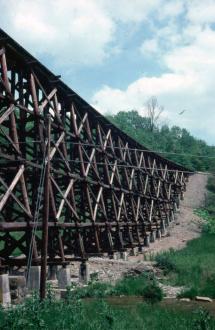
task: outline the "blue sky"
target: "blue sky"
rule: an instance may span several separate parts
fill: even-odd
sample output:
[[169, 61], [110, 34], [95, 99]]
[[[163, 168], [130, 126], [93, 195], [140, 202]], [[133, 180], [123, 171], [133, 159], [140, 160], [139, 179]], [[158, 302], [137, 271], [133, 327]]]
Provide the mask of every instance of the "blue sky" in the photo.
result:
[[[205, 140], [211, 144], [215, 144], [215, 98], [215, 0], [81, 0], [18, 0], [0, 0], [0, 17], [1, 27], [57, 74], [61, 74], [64, 81], [102, 113], [116, 113], [120, 110], [136, 109], [143, 115], [147, 113], [145, 105], [148, 98], [153, 95], [157, 96], [159, 104], [164, 107], [161, 122], [186, 127], [196, 136]], [[183, 115], [178, 114], [185, 108]]]

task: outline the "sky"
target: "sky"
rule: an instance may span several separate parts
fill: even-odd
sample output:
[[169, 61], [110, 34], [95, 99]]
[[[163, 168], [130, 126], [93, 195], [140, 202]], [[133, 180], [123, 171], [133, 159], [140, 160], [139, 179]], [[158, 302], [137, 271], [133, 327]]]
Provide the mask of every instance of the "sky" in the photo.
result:
[[135, 109], [142, 115], [146, 115], [146, 102], [152, 96], [156, 96], [159, 104], [164, 107], [161, 123], [180, 126], [186, 128], [195, 136], [206, 141], [210, 144], [215, 145], [215, 0], [58, 0], [0, 0], [0, 24], [3, 29], [57, 75], [61, 74], [63, 80], [75, 91], [103, 114], [114, 114], [121, 110], [126, 111]]

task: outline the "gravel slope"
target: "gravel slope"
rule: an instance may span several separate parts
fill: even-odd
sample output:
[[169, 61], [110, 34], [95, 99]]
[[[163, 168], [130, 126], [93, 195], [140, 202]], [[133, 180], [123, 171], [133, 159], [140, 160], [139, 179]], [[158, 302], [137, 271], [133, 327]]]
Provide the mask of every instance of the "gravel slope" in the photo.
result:
[[206, 193], [207, 175], [197, 174], [192, 175], [190, 178], [187, 186], [187, 190], [184, 195], [184, 199], [185, 200], [181, 201], [179, 214], [177, 212], [176, 220], [169, 225], [167, 232], [167, 236], [162, 238], [154, 243], [148, 248], [148, 252], [156, 253], [163, 251], [171, 249], [169, 248], [179, 249], [183, 248], [186, 244], [186, 242], [199, 236], [201, 231], [201, 224], [202, 220], [199, 216], [193, 213], [194, 209], [199, 207], [203, 205], [204, 203]]

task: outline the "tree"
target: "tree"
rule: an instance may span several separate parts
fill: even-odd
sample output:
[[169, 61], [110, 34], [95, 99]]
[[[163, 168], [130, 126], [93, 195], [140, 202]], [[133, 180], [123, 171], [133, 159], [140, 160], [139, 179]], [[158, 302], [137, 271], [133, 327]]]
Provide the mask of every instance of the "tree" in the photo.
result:
[[155, 96], [151, 96], [153, 97], [150, 97], [146, 104], [147, 111], [147, 115], [149, 119], [149, 129], [152, 133], [153, 132], [155, 128], [158, 124], [158, 121], [164, 109], [162, 108], [164, 107], [159, 105], [156, 97]]

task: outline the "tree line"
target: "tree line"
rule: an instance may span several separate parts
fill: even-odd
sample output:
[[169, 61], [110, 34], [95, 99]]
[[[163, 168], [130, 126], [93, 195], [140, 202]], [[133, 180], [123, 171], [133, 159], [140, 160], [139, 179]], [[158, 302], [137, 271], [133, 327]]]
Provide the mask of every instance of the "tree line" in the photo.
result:
[[156, 120], [153, 119], [149, 112], [147, 117], [141, 116], [137, 111], [133, 110], [128, 112], [122, 111], [119, 112], [115, 115], [108, 115], [106, 116], [109, 120], [123, 131], [140, 143], [144, 146], [158, 152], [160, 151], [162, 156], [183, 165], [192, 170], [201, 171], [210, 171], [215, 172], [215, 146], [209, 146], [206, 142], [191, 135], [187, 129], [176, 126], [171, 127], [166, 124], [162, 126], [158, 125], [158, 121], [155, 113], [152, 114]]

